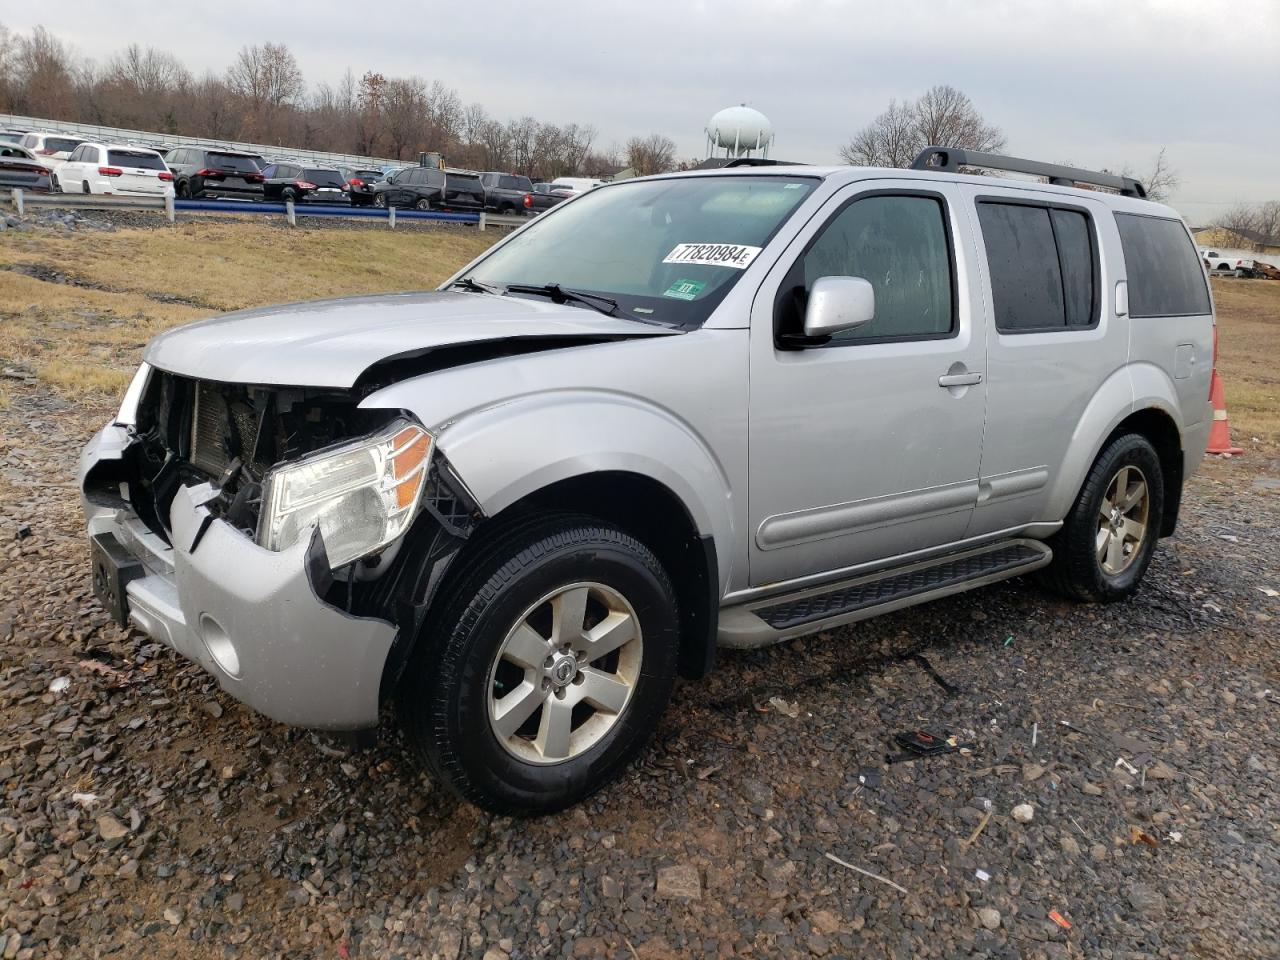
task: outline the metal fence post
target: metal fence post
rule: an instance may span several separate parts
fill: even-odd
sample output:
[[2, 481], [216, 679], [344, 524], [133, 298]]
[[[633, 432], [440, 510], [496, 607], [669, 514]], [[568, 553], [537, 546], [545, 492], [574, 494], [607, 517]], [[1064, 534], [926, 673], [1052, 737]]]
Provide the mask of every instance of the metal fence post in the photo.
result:
[[18, 216], [24, 215], [24, 194], [22, 189], [18, 188], [14, 188], [12, 192], [12, 197]]
[[164, 200], [165, 208], [165, 215], [169, 223], [174, 223], [176, 219], [174, 197], [167, 195]]
[[286, 208], [286, 215], [288, 223], [292, 227], [296, 226], [296, 218], [295, 205], [293, 200], [286, 200], [285, 204]]
[[387, 216], [389, 228], [394, 229], [396, 225], [396, 208], [392, 205], [388, 205], [387, 210]]
[[482, 210], [479, 214], [478, 228], [481, 232], [486, 230], [486, 213]]

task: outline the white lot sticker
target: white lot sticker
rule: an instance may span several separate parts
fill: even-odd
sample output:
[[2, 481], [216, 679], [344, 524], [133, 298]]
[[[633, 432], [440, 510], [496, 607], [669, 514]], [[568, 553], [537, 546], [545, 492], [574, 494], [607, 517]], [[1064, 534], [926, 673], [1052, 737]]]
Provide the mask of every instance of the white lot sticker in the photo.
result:
[[661, 262], [669, 264], [689, 264], [722, 266], [741, 270], [749, 266], [762, 249], [758, 247], [733, 244], [699, 243], [682, 243], [672, 250]]

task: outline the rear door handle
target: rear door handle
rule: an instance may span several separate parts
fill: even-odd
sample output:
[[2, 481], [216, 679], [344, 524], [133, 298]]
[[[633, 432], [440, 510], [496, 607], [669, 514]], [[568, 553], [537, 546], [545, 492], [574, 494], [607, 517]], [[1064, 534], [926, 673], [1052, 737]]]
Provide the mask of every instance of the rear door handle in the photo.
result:
[[976, 385], [982, 382], [983, 376], [982, 372], [970, 372], [966, 373], [949, 374], [939, 377], [938, 382], [939, 386], [945, 388]]

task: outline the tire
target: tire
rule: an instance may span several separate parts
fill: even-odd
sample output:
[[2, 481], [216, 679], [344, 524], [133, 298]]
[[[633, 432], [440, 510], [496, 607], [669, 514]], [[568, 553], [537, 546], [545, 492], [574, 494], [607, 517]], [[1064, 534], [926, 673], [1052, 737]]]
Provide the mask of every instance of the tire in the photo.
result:
[[82, 181], [82, 193], [87, 194], [91, 194], [91, 189], [89, 183], [86, 181]]
[[430, 202], [427, 198], [421, 198], [415, 204], [415, 208], [420, 211], [428, 211], [432, 208]]
[[[659, 561], [645, 545], [615, 528], [589, 517], [552, 514], [510, 527], [479, 548], [437, 601], [438, 616], [430, 616], [400, 688], [399, 703], [405, 734], [433, 777], [467, 801], [493, 813], [531, 816], [557, 811], [582, 800], [616, 778], [647, 744], [670, 697], [676, 671], [679, 631], [674, 589]], [[557, 637], [554, 609], [572, 609], [579, 598], [589, 633], [608, 615], [615, 625], [603, 642], [623, 642], [610, 652], [578, 659], [548, 644]], [[615, 709], [593, 707], [592, 691], [608, 695]], [[521, 724], [514, 729], [497, 729], [504, 709]], [[573, 636], [584, 643], [581, 626]]]
[[386, 193], [381, 192], [374, 194], [373, 203], [374, 206], [380, 208], [385, 208], [388, 206]]
[[[1061, 530], [1049, 541], [1054, 553], [1052, 563], [1042, 571], [1041, 579], [1048, 587], [1070, 598], [1096, 602], [1113, 602], [1125, 599], [1137, 589], [1151, 561], [1163, 519], [1164, 499], [1163, 473], [1157, 451], [1143, 435], [1124, 432], [1112, 438], [1097, 457]], [[1137, 494], [1139, 481], [1144, 487], [1145, 503], [1140, 499], [1125, 510], [1123, 505]], [[1129, 497], [1117, 504], [1120, 482], [1126, 487]], [[1141, 538], [1131, 540], [1137, 528], [1133, 524], [1141, 524]], [[1117, 521], [1116, 506], [1122, 509]]]
[[51, 174], [51, 193], [62, 193], [63, 191], [59, 180], [56, 174]]
[[286, 188], [282, 191], [281, 198], [282, 202], [292, 201], [297, 202], [297, 193], [291, 188]]
[[177, 199], [191, 199], [191, 195], [189, 181], [183, 180], [178, 182], [176, 190]]

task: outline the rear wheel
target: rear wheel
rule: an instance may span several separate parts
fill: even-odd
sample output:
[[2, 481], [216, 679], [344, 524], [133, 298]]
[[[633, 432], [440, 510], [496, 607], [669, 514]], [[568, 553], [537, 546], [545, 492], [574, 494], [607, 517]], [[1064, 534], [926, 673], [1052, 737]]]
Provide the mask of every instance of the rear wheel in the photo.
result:
[[92, 192], [88, 181], [82, 181], [82, 193], [86, 194], [90, 194]]
[[387, 197], [385, 193], [379, 192], [374, 195], [373, 203], [376, 207], [385, 208], [388, 206]]
[[440, 615], [430, 621], [401, 687], [400, 704], [406, 733], [432, 774], [464, 798], [492, 812], [529, 815], [554, 811], [582, 800], [617, 776], [646, 745], [669, 698], [676, 670], [678, 623], [674, 590], [661, 564], [648, 548], [620, 530], [589, 518], [564, 516], [541, 519], [508, 530], [481, 549], [439, 602]]
[[285, 188], [282, 192], [282, 202], [297, 201], [297, 195], [295, 190], [291, 188]]
[[1052, 564], [1044, 570], [1043, 580], [1056, 591], [1077, 599], [1106, 603], [1123, 599], [1135, 592], [1150, 562], [1161, 527], [1164, 503], [1163, 475], [1157, 452], [1143, 435], [1128, 433], [1114, 437], [1098, 456], [1062, 528], [1050, 543], [1054, 552]]
[[56, 174], [51, 174], [51, 192], [56, 193], [63, 193], [60, 182]]
[[429, 211], [431, 208], [430, 200], [423, 198], [417, 201], [415, 205], [416, 209], [420, 211]]

